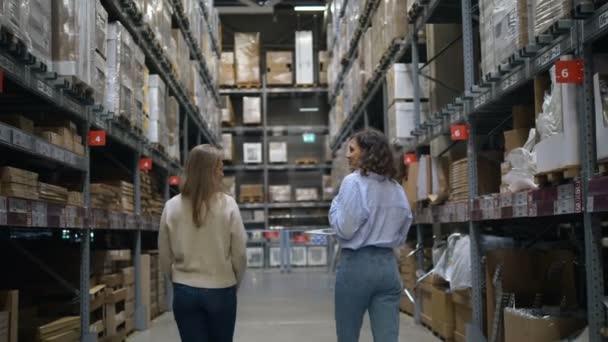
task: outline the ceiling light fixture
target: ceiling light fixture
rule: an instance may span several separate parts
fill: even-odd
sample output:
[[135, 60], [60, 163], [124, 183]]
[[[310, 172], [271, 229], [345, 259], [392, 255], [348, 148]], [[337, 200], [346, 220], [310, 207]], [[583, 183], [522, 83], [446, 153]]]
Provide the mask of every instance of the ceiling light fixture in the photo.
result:
[[294, 10], [300, 12], [322, 12], [326, 10], [326, 6], [294, 6]]

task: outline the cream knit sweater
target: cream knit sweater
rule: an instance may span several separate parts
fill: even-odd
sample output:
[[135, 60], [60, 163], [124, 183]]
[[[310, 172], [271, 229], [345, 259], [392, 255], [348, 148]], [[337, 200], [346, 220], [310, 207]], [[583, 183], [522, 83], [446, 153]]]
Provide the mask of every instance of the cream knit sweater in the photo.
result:
[[192, 218], [192, 211], [190, 201], [178, 195], [169, 200], [166, 204], [162, 214], [158, 241], [161, 266], [163, 273], [169, 275], [173, 282], [199, 288], [215, 289], [231, 287], [240, 283], [246, 268], [246, 235], [238, 206], [233, 198], [224, 194], [219, 194], [211, 200], [210, 211], [206, 216], [200, 228], [195, 227]]

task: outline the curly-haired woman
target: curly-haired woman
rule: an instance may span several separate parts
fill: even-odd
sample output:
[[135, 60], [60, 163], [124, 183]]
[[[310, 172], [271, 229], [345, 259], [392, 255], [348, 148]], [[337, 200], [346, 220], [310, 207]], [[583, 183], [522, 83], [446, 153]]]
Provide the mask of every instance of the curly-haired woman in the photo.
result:
[[333, 201], [329, 215], [330, 223], [336, 234], [342, 249], [341, 258], [336, 277], [335, 296], [335, 314], [338, 342], [358, 342], [364, 313], [369, 312], [374, 342], [397, 342], [399, 338], [399, 305], [402, 288], [396, 257], [392, 250], [404, 242], [412, 220], [412, 216], [409, 204], [403, 189], [394, 179], [396, 172], [390, 147], [387, 139], [381, 132], [374, 130], [364, 130], [354, 135], [349, 142], [347, 156], [350, 166], [354, 171], [343, 180], [338, 194]]

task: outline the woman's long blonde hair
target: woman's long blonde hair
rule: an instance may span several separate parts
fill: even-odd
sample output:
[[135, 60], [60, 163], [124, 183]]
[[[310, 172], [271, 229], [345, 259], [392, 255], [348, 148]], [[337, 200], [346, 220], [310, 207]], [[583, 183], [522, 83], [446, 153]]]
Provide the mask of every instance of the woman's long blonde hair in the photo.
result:
[[221, 161], [222, 155], [221, 151], [217, 148], [211, 145], [206, 144], [194, 147], [190, 152], [185, 165], [183, 176], [181, 177], [180, 190], [183, 197], [190, 200], [192, 205], [192, 218], [194, 223], [197, 227], [201, 226], [208, 211], [212, 197], [221, 190], [221, 181], [217, 181], [216, 170]]

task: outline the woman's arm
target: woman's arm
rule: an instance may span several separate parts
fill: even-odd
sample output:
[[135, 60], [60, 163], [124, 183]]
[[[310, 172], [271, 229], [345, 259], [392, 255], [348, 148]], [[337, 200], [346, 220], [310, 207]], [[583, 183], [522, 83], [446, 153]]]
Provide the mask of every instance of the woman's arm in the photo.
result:
[[329, 220], [332, 227], [335, 231], [338, 237], [345, 240], [351, 240], [359, 229], [364, 225], [367, 220], [369, 213], [365, 205], [359, 186], [354, 177], [346, 177], [341, 184], [339, 192], [332, 202], [329, 214]]
[[167, 209], [165, 205], [161, 218], [160, 223], [160, 227], [158, 239], [159, 253], [160, 264], [162, 273], [168, 276], [172, 282], [172, 273], [173, 253], [172, 253], [168, 226], [166, 220], [167, 220], [166, 213]]
[[246, 250], [247, 236], [242, 220], [240, 212], [237, 204], [233, 201], [230, 217], [231, 239], [231, 257], [233, 270], [237, 279], [237, 287], [241, 282], [246, 270], [247, 264]]

